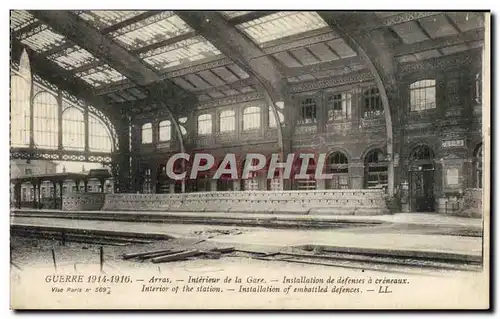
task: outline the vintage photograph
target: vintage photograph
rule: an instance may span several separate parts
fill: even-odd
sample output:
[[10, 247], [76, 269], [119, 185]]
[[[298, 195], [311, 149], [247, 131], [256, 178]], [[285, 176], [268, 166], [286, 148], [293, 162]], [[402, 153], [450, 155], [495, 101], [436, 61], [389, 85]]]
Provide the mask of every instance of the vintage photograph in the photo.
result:
[[347, 11], [17, 10], [10, 11], [10, 309], [488, 309], [490, 305], [490, 12], [480, 11]]

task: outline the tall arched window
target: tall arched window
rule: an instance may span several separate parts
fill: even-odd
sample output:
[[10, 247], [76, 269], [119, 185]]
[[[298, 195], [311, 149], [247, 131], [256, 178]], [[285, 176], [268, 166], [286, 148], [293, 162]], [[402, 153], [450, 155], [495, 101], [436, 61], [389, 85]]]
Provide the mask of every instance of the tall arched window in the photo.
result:
[[328, 180], [326, 185], [327, 189], [345, 189], [349, 188], [349, 181], [348, 160], [345, 154], [340, 152], [336, 152], [331, 154], [328, 159], [327, 174], [333, 174], [332, 179]]
[[222, 112], [221, 112], [219, 116], [219, 131], [222, 132], [231, 132], [235, 131], [235, 114], [234, 110], [227, 110]]
[[161, 121], [158, 126], [159, 130], [159, 141], [162, 142], [166, 142], [171, 140], [171, 133], [172, 129], [171, 125], [171, 121], [167, 120], [163, 120], [165, 121]]
[[249, 130], [261, 128], [260, 127], [261, 108], [259, 107], [251, 106], [253, 107], [248, 107], [244, 109], [243, 116], [243, 130]]
[[383, 114], [383, 105], [380, 97], [379, 90], [378, 88], [371, 88], [366, 90], [365, 90], [363, 94], [364, 100], [364, 117], [374, 117]]
[[111, 136], [108, 131], [105, 125], [93, 114], [89, 114], [89, 150], [97, 152], [112, 152], [112, 143]]
[[63, 132], [62, 136], [63, 140], [63, 148], [70, 150], [85, 150], [85, 130], [84, 115], [82, 111], [73, 107], [65, 109], [62, 115], [62, 128]]
[[34, 131], [34, 141], [36, 146], [40, 148], [53, 149], [58, 149], [58, 103], [56, 97], [47, 92], [40, 92], [34, 99], [34, 121], [33, 125]]
[[381, 150], [376, 149], [371, 151], [366, 155], [365, 160], [365, 188], [380, 188], [387, 185], [388, 179], [388, 164]]
[[483, 144], [480, 144], [476, 149], [474, 156], [475, 158], [474, 162], [475, 166], [475, 187], [478, 188], [482, 188], [483, 174]]
[[13, 75], [11, 79], [11, 145], [14, 147], [18, 147], [29, 146], [30, 142], [30, 101], [31, 83], [26, 79], [17, 75]]
[[198, 128], [198, 135], [211, 135], [212, 133], [212, 118], [211, 114], [203, 114], [198, 116], [198, 122], [197, 120]]
[[410, 107], [411, 111], [419, 111], [436, 108], [436, 97], [435, 80], [431, 79], [414, 82], [410, 86]]
[[143, 125], [142, 126], [141, 130], [141, 134], [142, 140], [141, 138], [142, 144], [148, 144], [152, 143], [152, 125], [151, 123], [147, 123]]

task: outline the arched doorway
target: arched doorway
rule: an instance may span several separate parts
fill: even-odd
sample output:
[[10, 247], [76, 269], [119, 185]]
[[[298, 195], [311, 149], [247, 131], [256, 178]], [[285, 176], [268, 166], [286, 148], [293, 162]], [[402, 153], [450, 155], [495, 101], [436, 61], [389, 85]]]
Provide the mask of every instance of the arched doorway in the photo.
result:
[[427, 145], [418, 145], [409, 153], [409, 166], [410, 188], [410, 197], [411, 211], [420, 212], [430, 212], [434, 211], [435, 202], [434, 193], [435, 180], [434, 153]]
[[364, 165], [365, 169], [364, 187], [370, 189], [374, 189], [387, 187], [388, 181], [388, 163], [385, 157], [383, 152], [379, 149], [374, 149], [369, 152], [365, 157]]
[[483, 145], [481, 142], [476, 148], [474, 152], [474, 168], [475, 174], [474, 187], [477, 188], [482, 188], [483, 176]]
[[350, 188], [349, 179], [348, 160], [345, 154], [341, 152], [336, 152], [329, 155], [327, 165], [327, 174], [333, 174], [332, 179], [326, 181], [326, 189], [346, 189]]

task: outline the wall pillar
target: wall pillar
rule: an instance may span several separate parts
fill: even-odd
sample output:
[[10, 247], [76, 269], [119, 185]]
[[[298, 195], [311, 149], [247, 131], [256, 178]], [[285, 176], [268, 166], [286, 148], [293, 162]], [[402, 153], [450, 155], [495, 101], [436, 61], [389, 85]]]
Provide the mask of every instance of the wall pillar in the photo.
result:
[[79, 188], [80, 184], [80, 180], [79, 179], [75, 179], [74, 182], [75, 182], [76, 192], [79, 192], [80, 190], [80, 186]]
[[316, 179], [316, 189], [318, 190], [322, 190], [326, 189], [326, 180], [324, 179]]
[[33, 204], [33, 208], [37, 208], [37, 196], [36, 192], [37, 188], [37, 184], [33, 179], [31, 182], [33, 186], [33, 198], [32, 200]]
[[239, 180], [235, 179], [234, 181], [233, 179], [233, 191], [240, 191], [241, 189], [241, 180]]
[[130, 130], [130, 120], [127, 116], [123, 115], [115, 124], [115, 127], [117, 132], [118, 138], [119, 149], [114, 155], [113, 161], [115, 166], [114, 173], [115, 184], [115, 188], [116, 192], [121, 193], [130, 193], [131, 189], [130, 184], [130, 170], [131, 166], [130, 159], [130, 136], [129, 138]]
[[58, 206], [57, 203], [58, 205], [57, 196], [57, 183], [54, 181], [52, 181], [53, 189], [53, 201], [54, 207], [56, 210]]
[[213, 179], [211, 179], [210, 182], [210, 191], [212, 192], [216, 192], [217, 190], [217, 180]]
[[37, 190], [38, 201], [37, 199], [38, 203], [38, 207], [36, 208], [41, 208], [41, 187], [42, 181], [40, 180], [37, 181], [37, 185], [38, 191]]
[[63, 183], [65, 182], [61, 181], [58, 181], [60, 194], [61, 202], [62, 205], [63, 191]]
[[22, 197], [21, 192], [22, 184], [20, 183], [16, 183], [15, 186], [14, 191], [15, 189], [15, 196], [16, 206], [17, 208], [21, 208], [21, 199], [22, 201], [21, 195]]
[[364, 178], [365, 172], [363, 159], [355, 159], [357, 160], [352, 160], [349, 164], [349, 172], [350, 184], [350, 188], [355, 189], [363, 189], [364, 187]]

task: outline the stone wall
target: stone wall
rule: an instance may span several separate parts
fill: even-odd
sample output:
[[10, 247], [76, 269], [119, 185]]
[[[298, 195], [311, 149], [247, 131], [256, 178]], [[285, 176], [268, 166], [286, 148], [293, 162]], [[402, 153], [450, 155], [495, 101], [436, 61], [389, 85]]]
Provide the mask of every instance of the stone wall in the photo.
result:
[[213, 212], [246, 213], [303, 214], [352, 215], [379, 215], [389, 213], [386, 205], [385, 194], [380, 190], [351, 189], [347, 190], [325, 190], [303, 191], [247, 191], [213, 192], [173, 194], [107, 194], [103, 210], [114, 211], [158, 211], [181, 212]]
[[462, 215], [479, 218], [483, 217], [483, 190], [479, 188], [470, 188], [465, 190], [463, 201], [463, 208]]
[[62, 210], [67, 211], [94, 211], [101, 210], [104, 204], [105, 200], [105, 193], [93, 193], [89, 192], [85, 193], [83, 192], [81, 193], [71, 193], [63, 195], [62, 206]]

